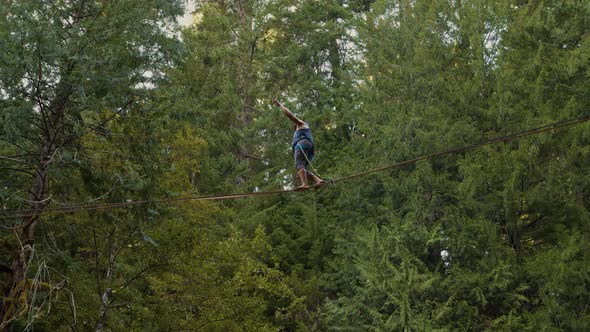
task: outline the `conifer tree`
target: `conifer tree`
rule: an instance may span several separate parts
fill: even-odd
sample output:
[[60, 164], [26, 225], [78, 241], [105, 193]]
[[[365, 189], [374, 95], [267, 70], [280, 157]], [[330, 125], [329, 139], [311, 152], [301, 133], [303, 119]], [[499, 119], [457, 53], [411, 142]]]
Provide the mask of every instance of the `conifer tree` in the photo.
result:
[[33, 218], [4, 221], [0, 247], [0, 274], [21, 271], [22, 278], [0, 278], [4, 293], [3, 319], [19, 330], [219, 330], [304, 331], [583, 330], [589, 329], [588, 296], [590, 152], [588, 124], [582, 124], [360, 177], [305, 192], [214, 202], [151, 203], [140, 206], [45, 216], [43, 208], [74, 202], [120, 202], [236, 192], [251, 192], [292, 188], [291, 125], [269, 101], [275, 97], [311, 125], [317, 145], [313, 166], [323, 176], [336, 178], [588, 113], [589, 9], [586, 1], [428, 1], [424, 0], [236, 1], [198, 1], [193, 23], [175, 40], [170, 19], [180, 11], [177, 1], [113, 1], [8, 1], [0, 10], [0, 193], [4, 211], [33, 209]]
[[0, 81], [2, 105], [6, 111], [2, 113], [2, 154], [15, 157], [1, 160], [13, 176], [3, 176], [3, 188], [4, 205], [12, 211], [19, 208], [33, 211], [30, 215], [14, 221], [5, 229], [3, 237], [10, 246], [9, 253], [13, 260], [5, 267], [8, 273], [7, 282], [3, 284], [3, 300], [0, 321], [5, 327], [28, 306], [30, 282], [28, 274], [29, 262], [34, 256], [37, 227], [41, 221], [40, 214], [53, 198], [69, 202], [69, 197], [59, 197], [52, 191], [54, 176], [64, 169], [60, 156], [69, 152], [75, 155], [73, 145], [89, 132], [98, 131], [107, 123], [126, 114], [132, 106], [142, 99], [142, 87], [155, 81], [161, 74], [160, 67], [166, 64], [172, 44], [164, 30], [170, 27], [169, 20], [181, 12], [178, 1], [66, 1], [62, 2], [42, 1], [7, 1], [0, 10], [2, 54], [0, 58]]

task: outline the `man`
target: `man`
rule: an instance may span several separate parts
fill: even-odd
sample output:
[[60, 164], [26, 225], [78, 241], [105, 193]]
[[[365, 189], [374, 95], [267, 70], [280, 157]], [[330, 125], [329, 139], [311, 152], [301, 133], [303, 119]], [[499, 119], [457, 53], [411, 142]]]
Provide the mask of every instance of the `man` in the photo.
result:
[[285, 116], [289, 118], [295, 125], [295, 132], [292, 141], [292, 149], [294, 154], [296, 170], [302, 184], [294, 190], [304, 190], [309, 189], [307, 177], [311, 177], [315, 183], [316, 188], [317, 187], [327, 182], [308, 170], [307, 168], [314, 155], [314, 143], [309, 124], [296, 117], [293, 113], [276, 100], [272, 100], [273, 104], [280, 108]]

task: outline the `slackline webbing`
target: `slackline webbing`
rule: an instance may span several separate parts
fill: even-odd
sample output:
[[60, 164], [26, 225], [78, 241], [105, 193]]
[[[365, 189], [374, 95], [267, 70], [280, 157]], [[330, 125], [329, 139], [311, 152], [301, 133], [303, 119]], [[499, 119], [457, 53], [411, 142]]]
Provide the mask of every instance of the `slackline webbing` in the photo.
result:
[[[200, 196], [147, 200], [131, 201], [115, 203], [93, 204], [83, 204], [52, 208], [45, 208], [37, 210], [20, 210], [0, 212], [0, 219], [6, 219], [32, 217], [36, 217], [42, 214], [71, 213], [82, 211], [100, 210], [134, 206], [155, 203], [165, 203], [189, 201], [204, 201], [225, 200], [249, 197], [256, 197], [298, 192], [298, 190], [288, 189], [286, 190], [280, 190], [260, 192], [242, 193], [226, 194], [207, 196]], [[585, 122], [590, 120], [590, 114], [553, 123], [536, 128], [523, 131], [514, 134], [498, 137], [485, 141], [434, 153], [408, 160], [334, 179], [328, 182], [333, 183], [345, 181], [381, 171], [402, 167], [423, 160], [430, 159], [446, 155], [461, 153], [475, 149], [487, 145], [514, 140], [523, 137], [555, 130], [566, 127]]]

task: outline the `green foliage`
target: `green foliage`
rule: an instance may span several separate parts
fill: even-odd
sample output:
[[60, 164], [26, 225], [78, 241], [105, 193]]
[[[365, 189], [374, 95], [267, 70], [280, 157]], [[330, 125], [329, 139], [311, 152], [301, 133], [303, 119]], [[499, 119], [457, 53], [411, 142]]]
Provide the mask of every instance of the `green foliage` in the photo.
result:
[[[182, 246], [175, 249], [176, 254], [169, 263], [170, 269], [149, 278], [149, 284], [154, 304], [153, 311], [154, 317], [149, 317], [156, 330], [181, 329], [223, 331], [261, 330], [278, 331], [275, 321], [281, 322], [281, 317], [288, 316], [293, 295], [285, 281], [284, 275], [274, 267], [272, 252], [262, 228], [257, 228], [256, 235], [252, 240], [243, 239], [239, 233], [232, 233], [229, 238], [221, 242], [211, 241], [216, 238], [206, 230], [192, 227], [188, 224], [183, 231]], [[169, 225], [177, 231], [180, 225]]]
[[[6, 1], [0, 9], [0, 195], [4, 211], [26, 208], [35, 175], [50, 156], [45, 197], [51, 197], [51, 204], [120, 202], [290, 188], [295, 179], [290, 151], [291, 125], [269, 101], [275, 97], [312, 126], [317, 147], [313, 166], [325, 177], [337, 177], [587, 114], [590, 49], [589, 1], [336, 1], [198, 1], [192, 25], [178, 32], [170, 19], [180, 13], [179, 1]], [[187, 201], [43, 216], [36, 232], [35, 248], [24, 284], [37, 290], [22, 298], [22, 314], [13, 324], [12, 329], [51, 330], [332, 331], [582, 331], [590, 329], [589, 295], [590, 239], [590, 125], [579, 125], [430, 160], [329, 185], [316, 191], [219, 202]], [[0, 272], [4, 276], [19, 252], [19, 218], [4, 222], [0, 240]], [[64, 99], [61, 115], [45, 121]], [[47, 130], [57, 120], [60, 129]]]
[[[326, 302], [326, 320], [334, 330], [482, 330], [583, 329], [586, 323], [556, 316], [540, 298], [539, 277], [526, 262], [533, 262], [542, 270], [554, 264], [534, 258], [549, 248], [562, 248], [567, 232], [586, 228], [588, 205], [577, 197], [569, 182], [586, 183], [578, 175], [587, 174], [587, 166], [580, 166], [573, 155], [586, 155], [587, 136], [583, 125], [566, 131], [521, 140], [515, 143], [489, 147], [464, 155], [435, 160], [391, 172], [395, 180], [382, 176], [355, 180], [355, 187], [342, 186], [338, 214], [341, 226], [349, 229], [339, 232], [328, 285], [337, 297]], [[454, 6], [402, 1], [398, 3], [376, 2], [361, 31], [367, 50], [366, 81], [362, 84], [365, 112], [357, 113], [359, 135], [344, 148], [352, 158], [348, 163], [362, 169], [398, 161], [565, 118], [584, 114], [574, 101], [582, 97], [576, 87], [585, 85], [558, 63], [570, 62], [570, 55], [584, 53], [584, 42], [570, 49], [561, 41], [546, 38], [565, 24], [564, 15], [575, 22], [581, 8], [573, 3], [552, 7], [533, 3], [520, 7], [456, 2]], [[416, 285], [422, 280], [434, 280], [425, 286], [426, 296], [411, 287], [412, 283], [371, 291], [388, 285], [404, 275], [416, 275]], [[382, 246], [379, 239], [390, 231], [395, 235]], [[533, 322], [532, 314], [553, 318]], [[350, 166], [341, 166], [343, 173], [351, 173]], [[547, 24], [539, 25], [539, 17], [546, 17]], [[578, 317], [585, 317], [586, 311], [577, 311]], [[529, 17], [532, 11], [539, 16], [535, 19]], [[562, 275], [564, 282], [574, 276]], [[358, 225], [375, 224], [372, 228]]]

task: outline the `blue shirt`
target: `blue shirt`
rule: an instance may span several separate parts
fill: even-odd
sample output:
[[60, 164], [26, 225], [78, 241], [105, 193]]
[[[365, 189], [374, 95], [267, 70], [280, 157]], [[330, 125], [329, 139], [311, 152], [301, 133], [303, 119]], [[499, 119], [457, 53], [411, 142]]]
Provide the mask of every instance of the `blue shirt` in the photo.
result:
[[309, 127], [296, 130], [294, 133], [292, 141], [292, 149], [295, 150], [295, 148], [298, 142], [303, 139], [306, 139], [311, 142], [312, 146], [312, 152], [314, 143], [313, 137], [311, 133], [311, 128], [310, 130], [308, 123], [304, 123]]

